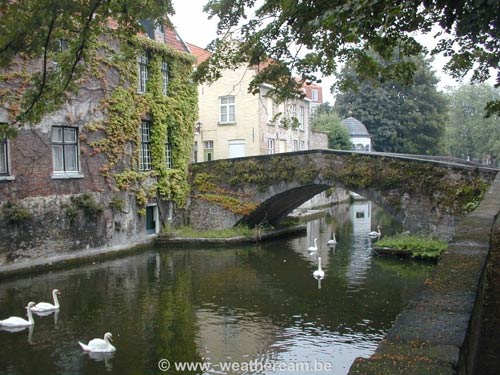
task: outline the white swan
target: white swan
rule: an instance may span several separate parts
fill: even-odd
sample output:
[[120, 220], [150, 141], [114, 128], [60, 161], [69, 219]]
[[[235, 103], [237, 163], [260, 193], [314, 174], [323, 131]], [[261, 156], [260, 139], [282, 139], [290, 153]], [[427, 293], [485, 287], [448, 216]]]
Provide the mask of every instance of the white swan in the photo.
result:
[[80, 342], [79, 343], [83, 350], [88, 352], [97, 353], [104, 353], [115, 352], [116, 349], [110, 342], [112, 338], [112, 333], [108, 332], [104, 334], [104, 339], [97, 338], [93, 339], [86, 345]]
[[314, 252], [318, 250], [317, 245], [317, 238], [315, 238], [314, 241], [314, 246], [310, 246], [308, 249], [309, 252]]
[[368, 233], [368, 236], [371, 238], [380, 238], [382, 234], [381, 231], [381, 227], [379, 226], [377, 227], [378, 231], [373, 231]]
[[59, 290], [55, 288], [52, 292], [53, 300], [54, 304], [49, 303], [45, 302], [41, 302], [37, 304], [31, 308], [32, 311], [38, 313], [42, 313], [56, 310], [60, 307], [57, 295], [61, 294]]
[[318, 269], [313, 272], [313, 277], [317, 279], [323, 279], [325, 275], [324, 271], [322, 270], [321, 263], [321, 257], [318, 257]]
[[332, 239], [331, 239], [327, 241], [327, 245], [330, 247], [332, 247], [336, 246], [337, 243], [335, 235], [335, 232], [333, 232]]
[[14, 327], [22, 327], [34, 325], [34, 321], [31, 310], [31, 307], [35, 305], [35, 302], [29, 302], [27, 306], [26, 307], [28, 316], [28, 320], [18, 317], [10, 317], [6, 319], [2, 320], [0, 320], [0, 326], [13, 328]]

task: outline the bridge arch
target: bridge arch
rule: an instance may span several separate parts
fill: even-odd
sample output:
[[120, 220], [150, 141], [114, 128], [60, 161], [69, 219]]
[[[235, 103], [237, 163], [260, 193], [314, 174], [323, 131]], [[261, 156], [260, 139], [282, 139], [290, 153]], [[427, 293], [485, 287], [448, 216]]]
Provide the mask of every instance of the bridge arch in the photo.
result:
[[221, 160], [194, 164], [191, 168], [192, 188], [189, 211], [191, 226], [201, 229], [225, 228], [238, 224], [254, 226], [264, 221], [274, 225], [294, 209], [315, 195], [331, 187], [337, 187], [352, 191], [364, 196], [386, 210], [401, 222], [409, 230], [436, 233], [444, 238], [449, 238], [456, 220], [476, 205], [497, 173], [497, 169], [459, 163], [455, 160], [437, 160], [424, 157], [389, 154], [323, 150], [306, 151]]

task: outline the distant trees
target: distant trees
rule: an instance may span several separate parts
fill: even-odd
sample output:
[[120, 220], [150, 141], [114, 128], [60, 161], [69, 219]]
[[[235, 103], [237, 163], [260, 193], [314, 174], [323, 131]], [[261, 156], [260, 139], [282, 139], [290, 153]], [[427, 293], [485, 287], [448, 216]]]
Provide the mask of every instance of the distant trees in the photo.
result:
[[[446, 98], [435, 88], [438, 80], [430, 68], [429, 64], [422, 56], [411, 59], [417, 68], [411, 82], [406, 85], [394, 80], [386, 80], [380, 83], [366, 80], [358, 74], [353, 65], [347, 64], [341, 72], [341, 79], [345, 81], [351, 81], [352, 85], [347, 86], [337, 97], [334, 109], [342, 117], [353, 116], [359, 120], [365, 125], [372, 136], [373, 148], [378, 151], [419, 154], [439, 154], [443, 152], [443, 138], [447, 116]], [[385, 60], [375, 54], [374, 58], [378, 59], [380, 64], [384, 64]], [[352, 86], [358, 87], [356, 91]]]
[[484, 108], [485, 101], [498, 101], [500, 98], [500, 91], [487, 84], [482, 84], [478, 85], [464, 85], [455, 89], [448, 94], [450, 119], [447, 125], [446, 130], [445, 144], [447, 151], [450, 155], [469, 160], [481, 161], [495, 165], [499, 165], [500, 145], [500, 121], [499, 117], [495, 115], [485, 118], [486, 112]]
[[[250, 90], [256, 90], [262, 82], [272, 84], [276, 89], [276, 96], [284, 96], [295, 88], [298, 92], [302, 87], [292, 77], [297, 74], [306, 81], [314, 81], [319, 70], [325, 77], [336, 73], [339, 62], [349, 62], [358, 75], [365, 80], [389, 81], [411, 83], [418, 67], [412, 59], [395, 59], [383, 64], [367, 51], [372, 50], [388, 59], [397, 47], [400, 57], [416, 57], [427, 52], [426, 48], [415, 39], [415, 33], [434, 33], [428, 36], [437, 42], [436, 47], [429, 52], [435, 54], [443, 52], [448, 59], [446, 70], [456, 77], [462, 77], [469, 72], [473, 72], [473, 80], [481, 82], [490, 77], [490, 69], [496, 72], [499, 85], [500, 47], [500, 31], [499, 25], [500, 1], [445, 0], [433, 1], [356, 0], [320, 1], [271, 0], [257, 2], [253, 0], [208, 0], [205, 9], [210, 17], [218, 18], [218, 37], [212, 45], [214, 52], [213, 71], [241, 61], [256, 65], [269, 59], [280, 63], [270, 64], [258, 72]], [[239, 44], [235, 49], [227, 48], [227, 40], [239, 40]], [[492, 102], [488, 109], [500, 112], [500, 102]], [[433, 32], [432, 27], [439, 25], [439, 32]]]
[[340, 117], [334, 112], [326, 110], [326, 106], [318, 108], [318, 110], [311, 120], [311, 125], [314, 130], [322, 131], [328, 133], [328, 147], [332, 149], [351, 150], [351, 142], [349, 134], [346, 128], [341, 123]]

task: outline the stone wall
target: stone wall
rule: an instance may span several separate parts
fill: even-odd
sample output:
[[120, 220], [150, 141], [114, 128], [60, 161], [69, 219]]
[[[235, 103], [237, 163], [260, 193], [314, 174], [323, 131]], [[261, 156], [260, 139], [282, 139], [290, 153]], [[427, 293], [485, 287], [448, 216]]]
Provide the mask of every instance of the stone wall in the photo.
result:
[[424, 289], [397, 318], [392, 328], [370, 358], [357, 358], [350, 370], [349, 375], [423, 374], [456, 374], [473, 375], [477, 352], [479, 328], [483, 292], [484, 270], [490, 245], [490, 238], [500, 212], [500, 176], [497, 176], [478, 209], [466, 216], [457, 228], [456, 234], [450, 244], [449, 248], [441, 258], [433, 276], [427, 281]]
[[[143, 241], [147, 238], [146, 231], [145, 217], [138, 215], [134, 195], [122, 193], [94, 193], [88, 194], [100, 209], [96, 214], [83, 205], [76, 203], [70, 198], [81, 196], [77, 194], [69, 195], [52, 195], [27, 198], [16, 201], [16, 209], [22, 209], [30, 214], [21, 220], [14, 220], [7, 218], [5, 214], [0, 216], [0, 266], [8, 264], [33, 260], [61, 255], [72, 254], [82, 250], [105, 248], [120, 245], [130, 246]], [[123, 203], [123, 207], [117, 209], [111, 202], [118, 199]], [[1, 209], [4, 214], [7, 203], [3, 203]]]
[[309, 149], [327, 149], [328, 147], [328, 137], [327, 133], [318, 131], [312, 131], [310, 132], [309, 145]]

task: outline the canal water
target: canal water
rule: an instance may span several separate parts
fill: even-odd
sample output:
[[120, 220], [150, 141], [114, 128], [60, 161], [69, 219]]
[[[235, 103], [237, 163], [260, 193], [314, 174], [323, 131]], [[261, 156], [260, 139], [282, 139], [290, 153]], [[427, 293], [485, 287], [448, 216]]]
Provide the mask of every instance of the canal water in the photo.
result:
[[[243, 247], [224, 249], [156, 249], [120, 258], [43, 274], [3, 281], [0, 285], [0, 320], [12, 316], [25, 316], [25, 307], [30, 300], [50, 302], [52, 288], [61, 290], [59, 313], [41, 317], [35, 315], [35, 327], [17, 332], [0, 331], [0, 374], [119, 374], [123, 375], [172, 374], [346, 374], [356, 356], [369, 357], [398, 314], [421, 287], [433, 266], [428, 264], [377, 257], [372, 252], [368, 232], [382, 224], [384, 233], [398, 232], [402, 229], [379, 209], [364, 200], [350, 205], [337, 205], [328, 210], [326, 217], [308, 223], [307, 235]], [[110, 331], [117, 349], [114, 355], [90, 355], [82, 352], [78, 344], [103, 335]], [[320, 281], [312, 277], [318, 266], [319, 255], [326, 276]], [[334, 251], [325, 245], [334, 230], [338, 242]], [[318, 251], [314, 254], [307, 251], [318, 238]], [[169, 370], [163, 373], [158, 366], [169, 366]], [[181, 366], [196, 366], [190, 370]]]

